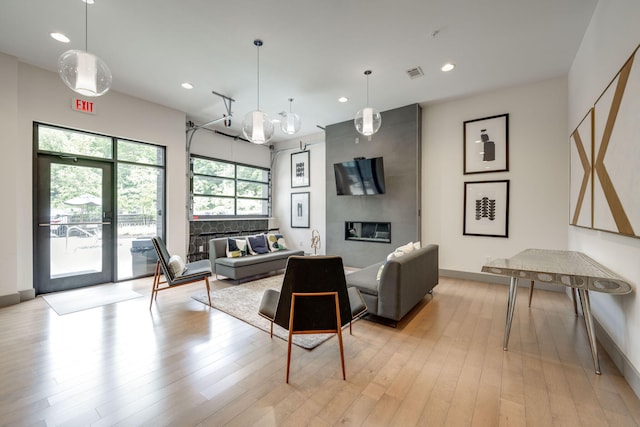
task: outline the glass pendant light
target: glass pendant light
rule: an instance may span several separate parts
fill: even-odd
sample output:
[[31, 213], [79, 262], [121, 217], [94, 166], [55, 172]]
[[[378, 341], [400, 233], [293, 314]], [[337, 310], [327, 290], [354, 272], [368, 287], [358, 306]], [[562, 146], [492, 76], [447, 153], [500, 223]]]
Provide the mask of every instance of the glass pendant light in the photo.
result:
[[88, 24], [88, 0], [85, 4], [85, 50], [69, 50], [65, 52], [59, 57], [57, 65], [59, 75], [64, 82], [69, 88], [78, 93], [85, 96], [100, 96], [107, 92], [110, 88], [112, 83], [112, 75], [110, 70], [104, 61], [100, 58], [88, 52], [87, 42]]
[[301, 122], [300, 118], [297, 114], [292, 112], [291, 107], [291, 103], [293, 102], [293, 98], [289, 98], [290, 107], [290, 111], [287, 113], [281, 113], [282, 117], [280, 124], [281, 129], [285, 134], [292, 135], [296, 133], [300, 130], [301, 126]]
[[246, 114], [243, 119], [242, 131], [245, 137], [251, 142], [257, 144], [265, 144], [273, 137], [274, 131], [274, 126], [268, 115], [260, 110], [260, 99], [259, 94], [260, 90], [259, 67], [259, 49], [263, 44], [262, 40], [256, 39], [253, 44], [257, 47], [257, 109]]
[[373, 107], [369, 107], [369, 76], [372, 72], [367, 69], [364, 73], [367, 78], [367, 106], [356, 113], [354, 121], [356, 130], [361, 134], [365, 136], [370, 136], [376, 133], [379, 129], [381, 125], [381, 115], [379, 111]]

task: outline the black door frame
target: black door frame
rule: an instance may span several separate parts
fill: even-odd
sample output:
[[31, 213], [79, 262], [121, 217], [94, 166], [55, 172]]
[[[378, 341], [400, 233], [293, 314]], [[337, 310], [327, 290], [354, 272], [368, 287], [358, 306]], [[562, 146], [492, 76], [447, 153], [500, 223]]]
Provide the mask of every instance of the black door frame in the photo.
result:
[[[110, 160], [87, 159], [68, 155], [60, 155], [37, 153], [35, 161], [34, 192], [34, 246], [33, 250], [34, 284], [36, 294], [53, 292], [78, 288], [104, 283], [113, 282], [117, 270], [115, 253], [114, 212], [114, 189], [115, 183], [114, 162]], [[63, 164], [73, 166], [95, 167], [103, 170], [102, 197], [102, 271], [97, 273], [72, 275], [64, 278], [50, 279], [50, 272], [50, 219], [49, 208], [50, 186], [50, 170], [51, 164]]]

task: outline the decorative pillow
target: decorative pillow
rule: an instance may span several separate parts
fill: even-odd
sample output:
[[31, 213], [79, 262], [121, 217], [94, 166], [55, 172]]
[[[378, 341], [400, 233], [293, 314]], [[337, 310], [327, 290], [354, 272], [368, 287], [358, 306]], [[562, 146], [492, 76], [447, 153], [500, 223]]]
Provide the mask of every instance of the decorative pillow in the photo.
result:
[[419, 241], [413, 243], [414, 249], [420, 249], [421, 247], [421, 242]]
[[245, 239], [241, 239], [227, 238], [226, 256], [231, 258], [240, 257], [247, 255], [247, 242]]
[[395, 251], [393, 252], [392, 252], [387, 256], [386, 261], [389, 261], [395, 258], [397, 258], [403, 255], [403, 252]]
[[170, 270], [174, 277], [176, 277], [181, 276], [184, 272], [186, 268], [186, 266], [184, 260], [178, 255], [174, 255], [170, 257], [168, 266]]
[[270, 252], [276, 252], [276, 251], [288, 249], [286, 242], [282, 234], [268, 234], [267, 237]]
[[247, 241], [249, 252], [252, 255], [269, 253], [269, 249], [266, 242], [266, 236], [263, 234], [259, 234], [259, 235], [247, 237]]
[[401, 252], [404, 254], [406, 254], [411, 252], [415, 250], [413, 242], [409, 242], [408, 244], [401, 246], [396, 249], [396, 252]]

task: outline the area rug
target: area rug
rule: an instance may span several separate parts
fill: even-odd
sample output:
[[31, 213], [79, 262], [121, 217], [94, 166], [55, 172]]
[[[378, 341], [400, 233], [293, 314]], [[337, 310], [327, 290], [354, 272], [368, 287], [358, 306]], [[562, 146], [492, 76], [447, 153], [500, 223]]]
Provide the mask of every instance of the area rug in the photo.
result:
[[[261, 298], [266, 289], [280, 290], [284, 276], [282, 274], [236, 285], [211, 292], [211, 298], [213, 307], [243, 321], [268, 333], [270, 329], [270, 322], [258, 314]], [[312, 350], [336, 334], [314, 334], [312, 335], [301, 335], [293, 336], [293, 344], [306, 349]], [[278, 325], [274, 324], [274, 336], [287, 341], [288, 337], [288, 331]], [[204, 293], [191, 297], [208, 306], [207, 295]]]
[[48, 294], [41, 296], [58, 315], [63, 315], [76, 312], [120, 302], [136, 298], [142, 297], [142, 295], [129, 289], [122, 285], [110, 284], [87, 287], [80, 289], [58, 292]]

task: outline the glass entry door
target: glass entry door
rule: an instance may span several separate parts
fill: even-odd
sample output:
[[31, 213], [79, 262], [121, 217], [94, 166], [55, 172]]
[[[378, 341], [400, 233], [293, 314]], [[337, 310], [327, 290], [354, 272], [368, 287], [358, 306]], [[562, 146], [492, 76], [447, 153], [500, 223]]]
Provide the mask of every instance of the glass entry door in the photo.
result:
[[71, 289], [113, 281], [113, 202], [113, 163], [80, 159], [70, 156], [41, 155], [38, 156], [37, 175], [36, 231], [37, 235], [34, 261], [37, 278], [36, 290], [38, 294]]

